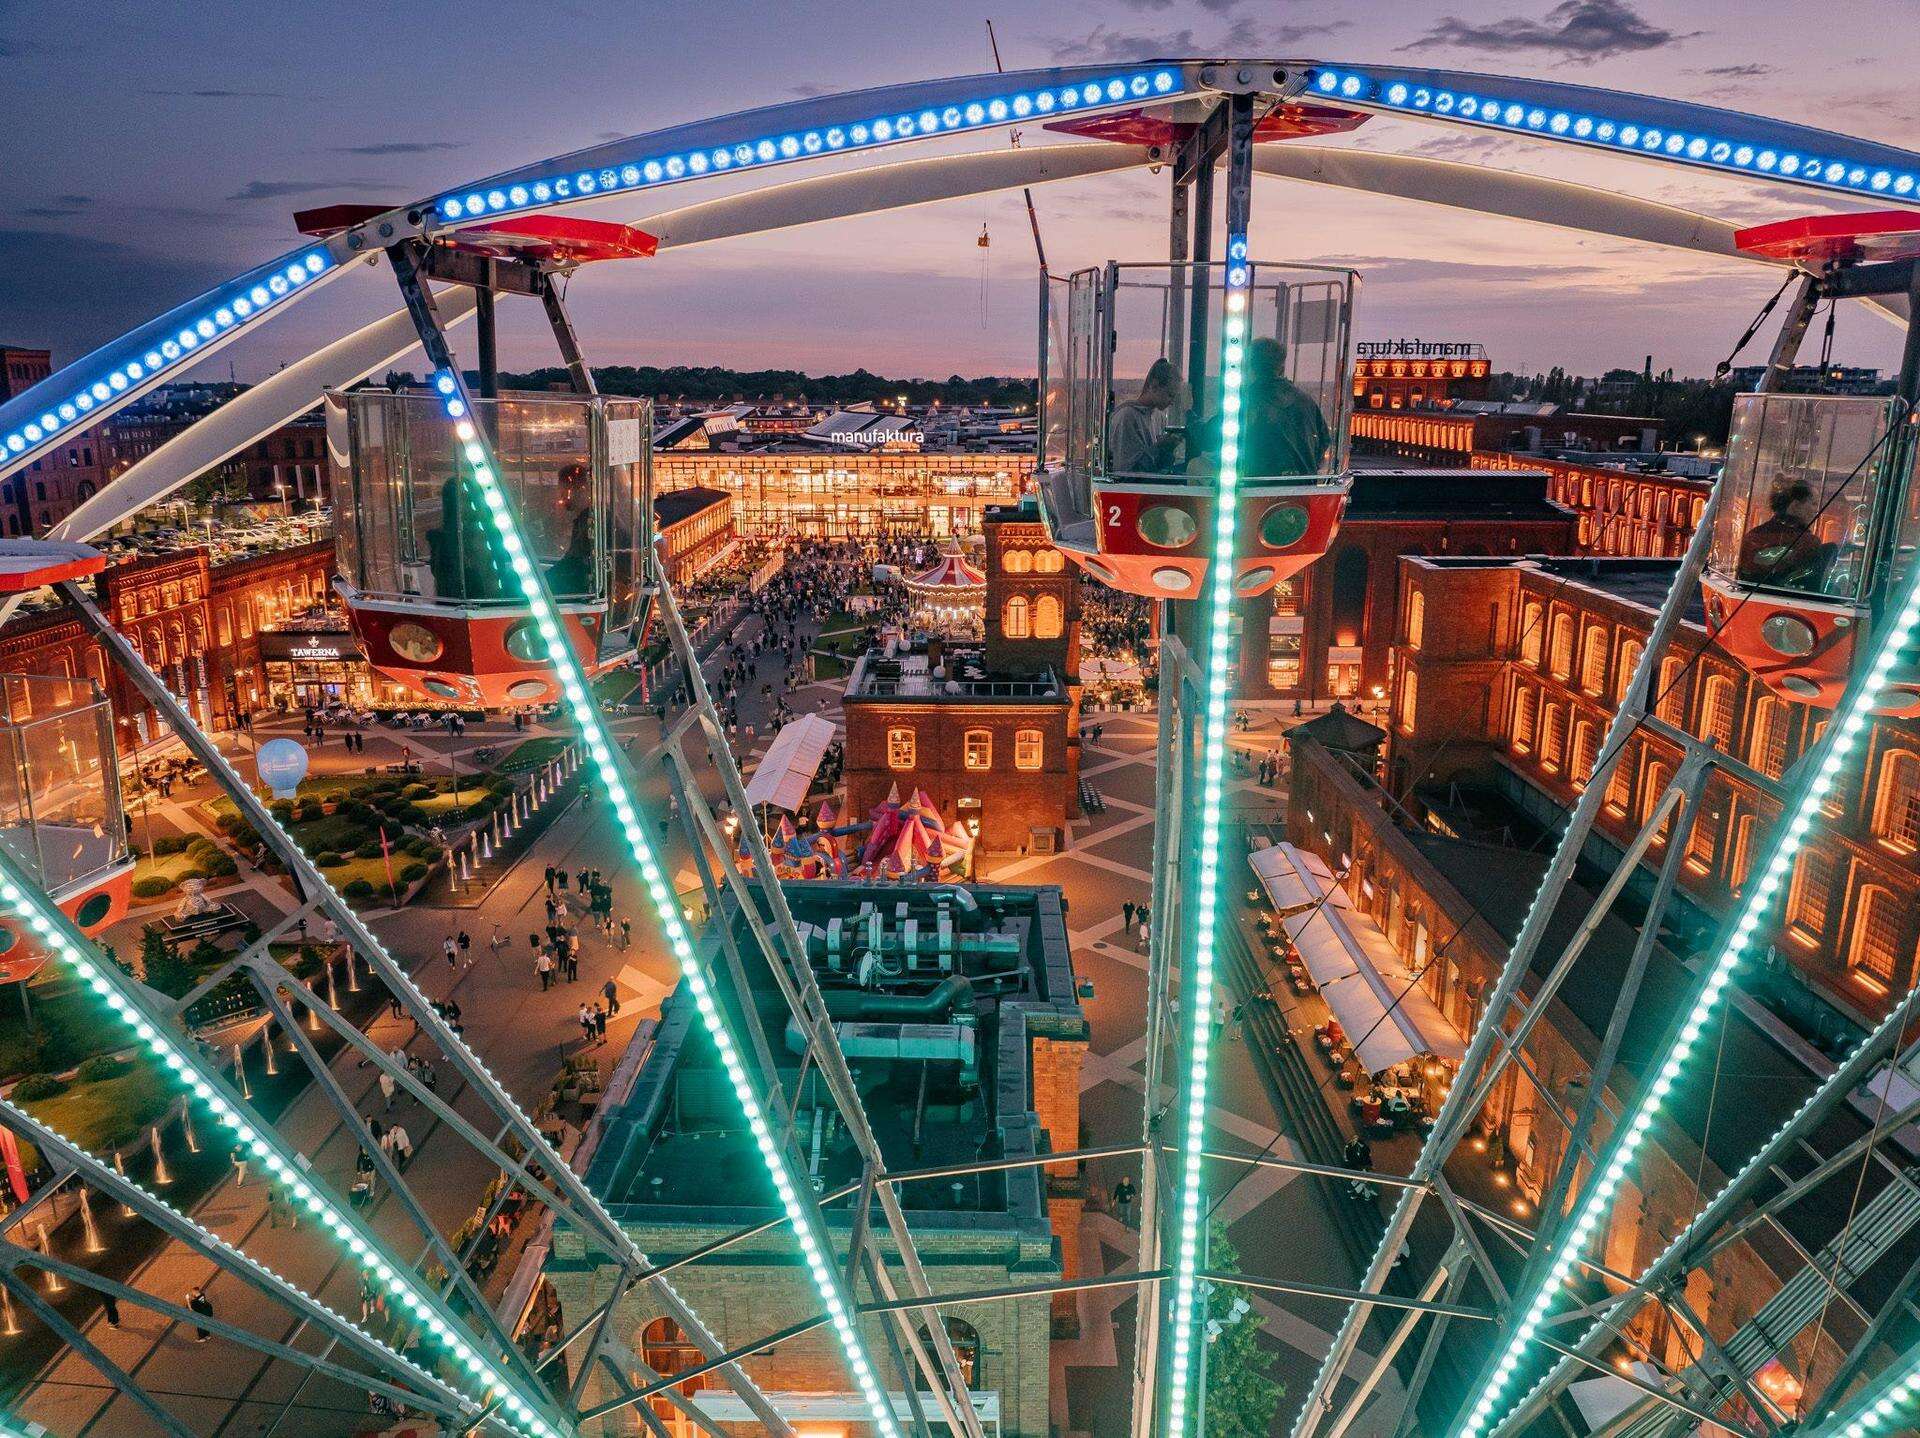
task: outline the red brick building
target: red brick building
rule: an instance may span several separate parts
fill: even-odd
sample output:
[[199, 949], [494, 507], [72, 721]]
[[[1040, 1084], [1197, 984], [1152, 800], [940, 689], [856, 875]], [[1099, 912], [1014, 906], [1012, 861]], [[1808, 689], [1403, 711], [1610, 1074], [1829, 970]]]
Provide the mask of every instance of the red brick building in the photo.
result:
[[709, 488], [693, 487], [657, 495], [652, 502], [663, 563], [669, 582], [679, 587], [691, 583], [720, 561], [739, 542], [733, 515], [733, 499], [727, 492]]
[[1578, 518], [1578, 553], [1624, 557], [1679, 557], [1702, 516], [1713, 483], [1709, 479], [1483, 451], [1473, 453], [1469, 462], [1474, 469], [1524, 469], [1548, 474], [1548, 498], [1574, 512]]
[[1237, 603], [1239, 695], [1248, 700], [1355, 698], [1364, 706], [1384, 696], [1389, 677], [1389, 650], [1398, 628], [1398, 559], [1405, 554], [1562, 554], [1575, 552], [1576, 516], [1547, 497], [1545, 478], [1531, 466], [1525, 473], [1476, 474], [1360, 468], [1340, 529], [1328, 554], [1300, 575], [1263, 595]]
[[[1402, 568], [1403, 610], [1386, 766], [1389, 786], [1417, 805], [1442, 782], [1478, 778], [1520, 810], [1550, 823], [1583, 789], [1674, 570], [1672, 562], [1614, 559], [1499, 562], [1410, 558]], [[1856, 1022], [1875, 1020], [1913, 983], [1920, 919], [1920, 724], [1888, 718], [1875, 722], [1845, 785], [1796, 866], [1775, 951], [1828, 1003]], [[1780, 700], [1709, 643], [1696, 612], [1656, 681], [1660, 717], [1705, 739], [1768, 778], [1779, 779], [1819, 735], [1826, 712]], [[1709, 926], [1741, 890], [1777, 806], [1756, 787], [1716, 771], [1679, 870], [1681, 890]], [[1679, 765], [1679, 747], [1644, 729], [1635, 736], [1608, 789], [1598, 825], [1616, 850], [1632, 836]]]
[[1487, 398], [1491, 369], [1483, 346], [1476, 343], [1399, 339], [1357, 342], [1353, 384], [1354, 410], [1404, 410], [1441, 407], [1458, 400]]
[[[232, 729], [238, 714], [262, 707], [270, 701], [259, 636], [326, 602], [332, 559], [332, 543], [322, 541], [214, 568], [197, 547], [111, 566], [94, 581], [96, 598], [118, 629], [127, 635], [205, 729]], [[0, 630], [0, 671], [90, 677], [105, 686], [112, 700], [119, 746], [124, 753], [165, 739], [153, 712], [116, 670], [110, 673], [103, 654], [68, 608], [59, 606], [19, 615]]]
[[984, 645], [977, 650], [947, 646], [936, 640], [861, 658], [845, 695], [847, 801], [853, 814], [866, 814], [894, 791], [924, 788], [950, 823], [957, 819], [975, 831], [983, 853], [1008, 854], [1064, 841], [1067, 823], [1079, 813], [1078, 677], [1080, 613], [1079, 576], [1048, 541], [1036, 508], [1021, 506], [986, 510], [987, 588]]
[[1653, 453], [1659, 449], [1662, 421], [1645, 417], [1559, 412], [1553, 406], [1520, 406], [1491, 411], [1431, 410], [1385, 411], [1356, 408], [1351, 418], [1351, 432], [1355, 453], [1395, 456], [1433, 465], [1465, 465], [1476, 451], [1535, 453], [1551, 449]]

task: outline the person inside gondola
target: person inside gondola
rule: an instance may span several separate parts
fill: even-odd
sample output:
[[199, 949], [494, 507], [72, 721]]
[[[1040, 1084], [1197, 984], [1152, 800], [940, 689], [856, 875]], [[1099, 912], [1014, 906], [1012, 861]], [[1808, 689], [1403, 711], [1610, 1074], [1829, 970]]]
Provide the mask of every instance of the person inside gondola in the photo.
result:
[[506, 579], [494, 557], [488, 525], [476, 498], [468, 493], [468, 481], [455, 472], [443, 482], [440, 495], [441, 526], [428, 531], [429, 566], [437, 597], [458, 601], [497, 599], [507, 595]]
[[1287, 346], [1275, 338], [1263, 337], [1254, 340], [1247, 348], [1243, 389], [1243, 429], [1239, 473], [1248, 476], [1299, 476], [1320, 474], [1332, 443], [1332, 434], [1318, 404], [1286, 375]]
[[1136, 397], [1114, 404], [1107, 422], [1107, 473], [1116, 475], [1165, 473], [1175, 468], [1176, 438], [1165, 431], [1164, 416], [1178, 402], [1180, 381], [1170, 361], [1163, 357], [1153, 361]]
[[568, 547], [546, 570], [548, 586], [555, 596], [583, 596], [591, 593], [594, 576], [594, 510], [591, 484], [585, 464], [573, 463], [561, 471], [558, 489], [558, 521], [553, 528], [567, 524]]
[[1777, 482], [1768, 496], [1768, 517], [1748, 530], [1741, 542], [1738, 576], [1742, 581], [1822, 593], [1837, 548], [1834, 544], [1821, 541], [1812, 526], [1820, 513], [1814, 489], [1806, 480], [1794, 479]]

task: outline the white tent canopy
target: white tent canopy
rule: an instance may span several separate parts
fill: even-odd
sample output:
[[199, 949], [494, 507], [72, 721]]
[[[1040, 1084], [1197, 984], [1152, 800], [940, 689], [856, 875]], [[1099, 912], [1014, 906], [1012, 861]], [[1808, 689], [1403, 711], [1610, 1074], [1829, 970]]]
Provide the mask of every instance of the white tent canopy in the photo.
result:
[[745, 796], [751, 808], [764, 804], [795, 814], [804, 807], [809, 790], [827, 749], [837, 736], [834, 724], [818, 715], [803, 715], [781, 728], [747, 782]]
[[1348, 908], [1352, 906], [1345, 892], [1338, 887], [1330, 869], [1318, 855], [1298, 848], [1288, 841], [1271, 844], [1262, 843], [1250, 853], [1250, 864], [1275, 908], [1283, 912], [1325, 903], [1331, 907]]
[[1328, 1006], [1348, 1036], [1363, 1067], [1373, 1075], [1425, 1053], [1456, 1062], [1464, 1056], [1465, 1044], [1461, 1035], [1415, 979], [1404, 976], [1400, 957], [1370, 917], [1348, 906], [1337, 908], [1329, 904], [1283, 919], [1282, 925]]

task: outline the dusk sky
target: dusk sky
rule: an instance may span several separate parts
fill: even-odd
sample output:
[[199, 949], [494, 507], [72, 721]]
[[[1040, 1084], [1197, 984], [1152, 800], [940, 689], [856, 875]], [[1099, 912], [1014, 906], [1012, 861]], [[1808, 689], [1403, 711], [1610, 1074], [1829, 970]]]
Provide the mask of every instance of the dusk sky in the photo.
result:
[[[984, 21], [993, 17], [1008, 68], [1205, 53], [1428, 64], [1577, 81], [1749, 109], [1899, 144], [1920, 133], [1910, 47], [1874, 44], [1874, 37], [1911, 33], [1914, 0], [1846, 0], [1829, 27], [1803, 2], [1744, 0], [1710, 6], [1678, 0], [1042, 0], [901, 0], [888, 7], [705, 0], [696, 5], [580, 0], [325, 6], [264, 0], [187, 0], [178, 4], [0, 0], [7, 161], [0, 169], [0, 342], [53, 347], [56, 364], [292, 244], [291, 211], [336, 200], [404, 202], [483, 175], [613, 137], [804, 95], [992, 68]], [[715, 245], [582, 274], [573, 287], [575, 318], [597, 363], [719, 364], [930, 375], [1033, 372], [1033, 253], [1018, 192]], [[1683, 373], [1709, 373], [1778, 281], [1765, 270], [1266, 179], [1255, 187], [1255, 256], [1353, 263], [1366, 277], [1357, 332], [1483, 340], [1499, 368], [1671, 365]], [[1835, 206], [1818, 197], [1496, 138], [1378, 119], [1334, 143], [1446, 155], [1606, 185], [1746, 223]], [[1164, 254], [1165, 179], [1141, 172], [1035, 192], [1055, 269]], [[213, 362], [253, 377], [392, 304], [390, 286], [330, 290]], [[1842, 312], [1836, 358], [1886, 366], [1897, 356], [1896, 331], [1870, 316]], [[504, 305], [507, 364], [548, 363], [535, 305]], [[591, 212], [623, 221], [721, 193], [729, 181], [708, 181]], [[1067, 142], [1030, 127], [1024, 144]]]

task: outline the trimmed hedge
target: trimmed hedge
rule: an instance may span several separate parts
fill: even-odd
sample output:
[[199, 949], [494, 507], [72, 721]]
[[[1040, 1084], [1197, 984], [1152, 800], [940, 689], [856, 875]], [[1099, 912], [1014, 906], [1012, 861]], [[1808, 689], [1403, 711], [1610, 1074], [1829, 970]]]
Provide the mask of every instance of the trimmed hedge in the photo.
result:
[[66, 1081], [52, 1074], [37, 1073], [27, 1075], [16, 1084], [11, 1092], [11, 1099], [21, 1102], [30, 1102], [54, 1097], [67, 1091], [69, 1086]]
[[344, 856], [338, 852], [326, 851], [316, 856], [315, 863], [323, 869], [338, 867], [345, 862]]
[[398, 876], [402, 883], [411, 884], [425, 877], [429, 871], [429, 866], [425, 863], [418, 860], [414, 860], [404, 865], [400, 870]]
[[98, 1082], [116, 1078], [129, 1071], [131, 1065], [126, 1061], [113, 1055], [101, 1054], [88, 1059], [79, 1065], [76, 1071], [77, 1080], [84, 1083]]
[[342, 890], [343, 896], [349, 899], [363, 899], [372, 897], [376, 892], [372, 883], [364, 878], [355, 878], [346, 884]]
[[134, 881], [131, 886], [132, 895], [139, 898], [157, 898], [173, 890], [175, 882], [172, 878], [155, 875], [150, 875]]
[[363, 859], [369, 859], [380, 857], [382, 853], [382, 847], [377, 839], [371, 839], [358, 845], [354, 851], [356, 857]]

